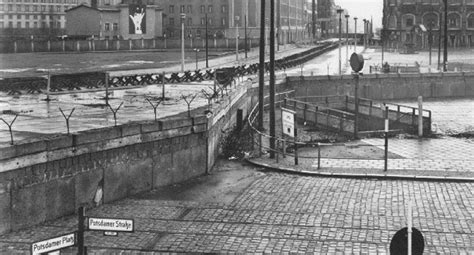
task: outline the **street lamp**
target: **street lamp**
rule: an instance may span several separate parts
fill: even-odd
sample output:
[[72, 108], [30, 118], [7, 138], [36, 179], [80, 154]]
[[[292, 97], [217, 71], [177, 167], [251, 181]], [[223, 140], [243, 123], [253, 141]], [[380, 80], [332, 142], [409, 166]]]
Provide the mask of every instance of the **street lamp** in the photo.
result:
[[448, 43], [448, 34], [447, 36], [448, 28], [448, 5], [447, 0], [443, 0], [444, 4], [444, 47], [443, 66], [443, 71], [445, 72], [447, 71], [448, 57], [448, 47], [447, 49]]
[[239, 55], [238, 51], [239, 35], [238, 26], [238, 22], [240, 19], [240, 17], [239, 16], [235, 16], [235, 20], [236, 36], [236, 60], [238, 65], [239, 63]]
[[354, 37], [354, 52], [357, 52], [357, 48], [356, 50], [357, 44], [357, 22], [358, 18], [356, 17], [354, 17], [355, 26]]
[[337, 13], [339, 14], [339, 43], [338, 47], [339, 55], [339, 75], [342, 75], [342, 70], [341, 53], [341, 46], [342, 28], [342, 15], [343, 9], [337, 9]]
[[196, 70], [198, 70], [198, 53], [200, 50], [196, 48], [194, 48], [194, 50], [196, 54], [195, 53], [196, 59]]
[[367, 20], [365, 19], [363, 19], [364, 25], [363, 40], [364, 45], [364, 49], [366, 49], [367, 45], [366, 36], [367, 31], [366, 30], [366, 26], [367, 22], [366, 24]]
[[346, 20], [346, 64], [349, 60], [349, 55], [348, 57], [349, 47], [349, 43], [348, 39], [349, 35], [349, 19], [350, 15], [346, 14], [345, 16]]
[[429, 63], [431, 69], [432, 61], [432, 47], [433, 39], [432, 35], [433, 21], [431, 21], [429, 25], [429, 33], [428, 37], [429, 51]]
[[205, 38], [206, 36], [205, 44], [206, 60], [206, 68], [209, 68], [208, 57], [208, 18], [207, 13], [206, 11], [205, 18]]
[[183, 13], [181, 13], [181, 48], [181, 72], [184, 72], [185, 57], [184, 54], [184, 42], [185, 38], [184, 34], [185, 34], [184, 26], [186, 15]]

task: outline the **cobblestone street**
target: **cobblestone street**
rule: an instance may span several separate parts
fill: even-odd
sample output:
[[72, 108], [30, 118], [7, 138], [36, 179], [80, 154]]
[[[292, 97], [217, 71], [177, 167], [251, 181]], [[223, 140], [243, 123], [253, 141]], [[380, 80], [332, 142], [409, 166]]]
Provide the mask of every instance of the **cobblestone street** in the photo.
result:
[[[288, 252], [335, 253], [388, 253], [391, 239], [396, 231], [406, 226], [405, 204], [412, 198], [414, 226], [422, 232], [425, 239], [425, 254], [438, 253], [466, 254], [474, 252], [474, 218], [474, 197], [472, 183], [448, 183], [430, 182], [324, 178], [297, 176], [278, 173], [259, 173], [252, 170], [254, 179], [248, 187], [242, 189], [231, 202], [219, 202], [215, 200], [164, 200], [151, 194], [138, 198], [130, 198], [87, 211], [88, 216], [127, 218], [135, 218], [135, 233], [119, 233], [119, 237], [106, 237], [100, 232], [86, 231], [86, 242], [89, 252], [103, 254], [118, 253], [124, 251], [133, 253], [146, 252], [267, 252], [275, 253]], [[32, 242], [73, 231], [77, 223], [76, 218], [72, 217], [51, 222], [39, 227], [0, 236], [0, 252], [5, 253], [28, 253]], [[234, 171], [248, 170], [249, 166], [236, 166]]]

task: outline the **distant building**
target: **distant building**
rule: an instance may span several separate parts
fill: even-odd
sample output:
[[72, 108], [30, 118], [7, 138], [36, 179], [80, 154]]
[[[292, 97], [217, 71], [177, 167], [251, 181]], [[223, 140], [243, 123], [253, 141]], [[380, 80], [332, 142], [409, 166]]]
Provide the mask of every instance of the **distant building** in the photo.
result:
[[[440, 29], [443, 30], [444, 5], [442, 0], [384, 0], [383, 22], [384, 26], [384, 36], [391, 47], [403, 47], [411, 44], [418, 48], [429, 48], [429, 35], [432, 34], [432, 45], [438, 45]], [[453, 47], [474, 47], [474, 0], [448, 0], [448, 46]]]
[[31, 37], [36, 38], [50, 38], [64, 34], [66, 21], [65, 16], [65, 11], [80, 4], [86, 4], [90, 5], [90, 0], [23, 0], [2, 0], [0, 3], [0, 37], [3, 39], [31, 39]]
[[93, 7], [82, 5], [76, 7], [68, 10], [66, 14], [66, 35], [73, 37], [85, 37], [101, 39], [112, 39], [116, 38], [125, 39], [150, 39], [162, 36], [163, 32], [162, 21], [162, 9], [155, 5], [137, 4], [120, 4], [116, 5], [106, 5], [103, 7]]

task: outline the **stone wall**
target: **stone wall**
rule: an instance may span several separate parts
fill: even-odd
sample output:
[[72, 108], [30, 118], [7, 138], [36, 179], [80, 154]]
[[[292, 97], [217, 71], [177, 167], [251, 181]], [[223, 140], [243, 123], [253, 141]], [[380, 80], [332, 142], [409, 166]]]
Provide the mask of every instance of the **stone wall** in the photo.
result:
[[98, 197], [101, 203], [106, 203], [155, 188], [183, 181], [210, 172], [217, 158], [219, 150], [219, 142], [234, 125], [236, 120], [237, 109], [243, 109], [245, 116], [253, 103], [249, 84], [240, 86], [213, 106], [213, 115], [209, 118], [202, 115], [204, 108], [193, 111], [193, 118], [181, 117], [171, 117], [154, 121], [136, 122], [114, 127], [86, 131], [68, 135], [64, 135], [27, 141], [6, 147], [0, 148], [0, 233], [21, 229], [63, 216], [74, 214], [79, 206], [91, 207], [96, 206], [98, 190], [102, 191], [103, 197]]
[[[376, 74], [364, 75], [360, 77], [360, 83], [359, 87], [360, 97], [376, 100], [407, 99], [414, 99], [421, 95], [425, 98], [450, 97], [457, 97], [474, 96], [474, 72], [468, 73], [435, 73], [413, 74]], [[324, 76], [302, 77], [287, 77], [287, 85], [291, 88], [296, 90], [296, 97], [307, 96], [330, 96], [334, 95], [341, 96], [349, 95], [353, 96], [354, 92], [354, 78], [350, 75], [344, 75], [342, 76]]]

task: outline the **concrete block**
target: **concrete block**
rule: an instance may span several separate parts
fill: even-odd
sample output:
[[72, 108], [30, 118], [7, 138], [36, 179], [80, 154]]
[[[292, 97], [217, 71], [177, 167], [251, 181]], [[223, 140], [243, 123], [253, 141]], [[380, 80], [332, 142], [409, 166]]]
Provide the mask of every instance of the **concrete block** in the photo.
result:
[[8, 181], [0, 183], [0, 233], [2, 234], [7, 232], [10, 231], [11, 227], [11, 199], [10, 195], [11, 183], [10, 181]]
[[162, 120], [158, 121], [160, 122], [162, 126], [162, 130], [166, 130], [171, 129], [189, 126], [193, 125], [192, 124], [192, 119], [190, 118], [175, 117], [173, 118], [169, 118]]
[[86, 206], [88, 207], [93, 206], [93, 200], [96, 193], [99, 181], [103, 178], [103, 168], [97, 168], [86, 172], [82, 172], [82, 173], [74, 177], [75, 199], [75, 207], [77, 208], [81, 206]]
[[193, 133], [199, 133], [206, 132], [207, 130], [207, 125], [205, 124], [200, 124], [202, 125], [197, 125], [193, 126], [191, 130], [192, 130]]
[[206, 124], [208, 123], [208, 119], [207, 116], [203, 115], [204, 116], [197, 116], [193, 117], [194, 121], [193, 120], [194, 124], [195, 125], [202, 124]]
[[49, 151], [65, 148], [72, 147], [73, 137], [74, 136], [68, 135], [60, 135], [62, 136], [58, 136], [52, 137], [46, 140], [46, 149]]
[[121, 136], [124, 137], [129, 136], [136, 135], [141, 133], [141, 127], [142, 125], [138, 123], [129, 123], [127, 124], [119, 126], [121, 127]]
[[45, 184], [45, 205], [46, 211], [45, 220], [50, 220], [58, 218], [65, 215], [73, 214], [75, 211], [75, 194], [74, 177], [65, 177], [63, 178], [54, 180], [49, 182]]
[[112, 139], [121, 137], [121, 128], [119, 127], [108, 127], [106, 128], [102, 128], [79, 132], [79, 133], [73, 136], [73, 145], [75, 146], [83, 144], [90, 143]]
[[[7, 159], [15, 157], [16, 153], [15, 147], [10, 145], [2, 145], [2, 147], [0, 147], [0, 160]], [[4, 146], [6, 147], [3, 147]]]
[[45, 192], [46, 184], [38, 184], [30, 186], [19, 189], [12, 190], [12, 201], [11, 228], [13, 231], [32, 226], [36, 225], [45, 221], [47, 213], [46, 202], [46, 197]]
[[21, 141], [18, 143], [13, 146], [15, 146], [16, 154], [17, 157], [20, 156], [32, 154], [45, 151], [46, 149], [46, 142], [43, 140], [33, 139], [35, 140], [29, 140]]
[[149, 122], [145, 122], [141, 123], [141, 132], [144, 133], [160, 131], [162, 130], [162, 123], [159, 121], [147, 121]]

